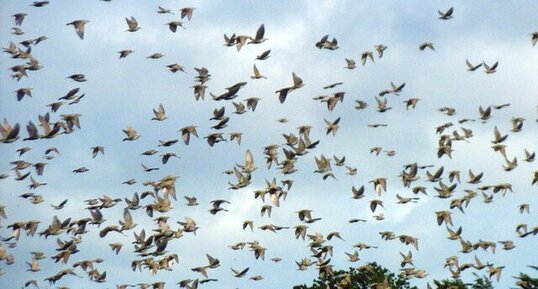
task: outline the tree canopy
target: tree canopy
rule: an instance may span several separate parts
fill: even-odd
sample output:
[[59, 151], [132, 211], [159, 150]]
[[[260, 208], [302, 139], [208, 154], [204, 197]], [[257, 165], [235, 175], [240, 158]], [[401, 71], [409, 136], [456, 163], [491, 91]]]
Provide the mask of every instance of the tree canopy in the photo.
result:
[[374, 262], [357, 268], [349, 268], [349, 270], [343, 270], [333, 271], [327, 274], [326, 270], [319, 278], [314, 280], [312, 286], [302, 285], [294, 286], [293, 289], [331, 289], [335, 288], [342, 289], [359, 289], [382, 288], [405, 289], [418, 289], [414, 286], [410, 286], [408, 281], [403, 274], [396, 274], [381, 266]]

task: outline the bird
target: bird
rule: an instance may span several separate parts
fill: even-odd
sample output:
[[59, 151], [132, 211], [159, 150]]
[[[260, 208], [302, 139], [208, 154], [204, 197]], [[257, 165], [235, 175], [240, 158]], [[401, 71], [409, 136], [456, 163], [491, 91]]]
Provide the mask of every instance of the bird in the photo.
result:
[[494, 128], [494, 140], [491, 141], [491, 143], [495, 144], [499, 144], [503, 142], [508, 138], [508, 134], [504, 135], [501, 134], [496, 125]]
[[333, 121], [332, 122], [325, 119], [324, 120], [327, 126], [326, 129], [326, 133], [327, 135], [331, 133], [332, 133], [333, 136], [335, 136], [339, 128], [338, 124], [340, 121], [340, 117], [339, 117]]
[[17, 101], [21, 101], [24, 97], [24, 96], [29, 95], [27, 96], [32, 97], [32, 89], [34, 88], [19, 88], [16, 92], [15, 90], [17, 97]]
[[102, 146], [96, 146], [91, 148], [92, 152], [92, 158], [95, 158], [100, 152], [103, 156], [104, 154], [104, 149], [106, 149]]
[[448, 20], [454, 17], [452, 15], [454, 11], [454, 9], [455, 8], [451, 7], [449, 9], [444, 12], [442, 12], [439, 10], [438, 9], [439, 19], [444, 20]]
[[292, 73], [293, 86], [283, 88], [276, 91], [274, 92], [278, 94], [279, 94], [279, 99], [280, 103], [284, 103], [289, 92], [300, 88], [304, 86], [303, 80], [298, 76], [294, 73]]
[[512, 129], [509, 131], [515, 132], [519, 132], [522, 130], [523, 124], [525, 120], [524, 118], [520, 117], [513, 117], [511, 121], [512, 121]]
[[142, 167], [145, 172], [149, 172], [159, 170], [159, 168], [153, 167], [155, 168], [149, 167], [148, 167], [142, 163], [141, 165]]
[[261, 53], [260, 55], [256, 56], [255, 60], [265, 60], [270, 57], [269, 56], [269, 55], [271, 51], [270, 49], [268, 50], [267, 50]]
[[220, 211], [228, 211], [228, 210], [221, 207], [221, 205], [225, 203], [229, 204], [231, 203], [225, 200], [214, 200], [210, 202], [212, 204], [212, 208], [209, 210], [208, 210], [211, 214], [215, 215], [216, 214]]
[[487, 121], [491, 116], [491, 106], [489, 106], [485, 109], [482, 108], [482, 106], [479, 106], [480, 119], [483, 121]]
[[437, 221], [438, 225], [440, 226], [444, 223], [453, 226], [451, 215], [452, 213], [448, 211], [436, 211]]
[[153, 155], [157, 153], [158, 153], [158, 151], [153, 149], [149, 150], [148, 150], [140, 154], [143, 155], [147, 155], [145, 156]]
[[397, 204], [418, 203], [419, 198], [415, 197], [409, 197], [411, 198], [405, 197], [403, 197], [397, 194], [396, 196], [398, 200]]
[[126, 129], [123, 129], [123, 131], [126, 135], [126, 137], [122, 140], [125, 141], [132, 141], [136, 140], [140, 137], [135, 129], [131, 127], [127, 127]]
[[379, 177], [377, 178], [376, 178], [371, 181], [370, 182], [374, 184], [374, 189], [379, 196], [383, 193], [381, 192], [386, 192], [387, 183], [387, 179], [383, 177]]
[[197, 129], [196, 131], [196, 126], [192, 125], [181, 128], [179, 131], [181, 132], [182, 138], [182, 139], [186, 145], [188, 145], [190, 141], [190, 136], [193, 135], [198, 138]]
[[36, 7], [41, 7], [45, 6], [49, 4], [49, 1], [35, 1], [30, 5]]
[[384, 52], [388, 47], [382, 44], [378, 44], [380, 45], [375, 45], [374, 47], [378, 53], [378, 57], [381, 58], [383, 57]]
[[533, 162], [535, 160], [536, 154], [535, 152], [530, 152], [526, 149], [524, 149], [525, 154], [525, 158], [524, 161], [529, 162]]
[[355, 101], [356, 102], [355, 109], [360, 110], [364, 109], [368, 107], [368, 103], [365, 102], [361, 100], [355, 100]]
[[159, 6], [158, 7], [157, 13], [160, 14], [173, 14], [173, 12], [169, 9]]
[[127, 23], [128, 27], [129, 28], [125, 31], [128, 32], [135, 32], [141, 29], [141, 26], [140, 28], [138, 22], [132, 15], [130, 19], [126, 17], [125, 19]]
[[501, 277], [502, 271], [504, 268], [504, 266], [494, 267], [493, 265], [489, 265], [488, 268], [489, 277], [490, 279], [495, 276], [498, 283]]
[[55, 210], [59, 210], [63, 209], [66, 204], [68, 201], [68, 199], [66, 199], [64, 200], [57, 205], [55, 205], [51, 204], [51, 205]]
[[180, 27], [184, 29], [186, 29], [187, 28], [183, 26], [183, 22], [179, 21], [172, 21], [165, 24], [166, 26], [167, 24], [170, 30], [171, 31], [175, 33], [176, 32], [178, 27]]
[[377, 97], [375, 97], [377, 104], [377, 111], [380, 112], [385, 112], [391, 109], [393, 108], [387, 105], [388, 101], [387, 98], [381, 99]]
[[414, 266], [413, 261], [413, 256], [411, 251], [408, 251], [407, 255], [400, 252], [401, 258], [402, 256], [402, 260], [400, 264], [400, 265], [402, 268], [409, 264], [409, 265]]
[[119, 58], [122, 59], [120, 58], [124, 58], [126, 57], [130, 54], [134, 52], [133, 50], [128, 49], [124, 50], [123, 50], [116, 52], [120, 54]]
[[165, 114], [165, 110], [163, 105], [161, 104], [159, 104], [159, 106], [157, 110], [155, 109], [153, 109], [154, 116], [152, 119], [152, 120], [163, 121], [168, 118], [167, 117]]
[[24, 33], [21, 28], [17, 27], [13, 27], [12, 29], [12, 31], [13, 29], [12, 34], [17, 35], [19, 36], [24, 34]]
[[436, 51], [433, 45], [433, 43], [429, 42], [425, 42], [419, 45], [419, 49], [422, 51], [426, 49], [427, 48], [432, 49], [430, 50]]
[[[343, 84], [343, 82], [336, 82], [331, 84], [330, 84], [323, 87], [323, 89], [330, 89]], [[343, 94], [346, 92], [339, 92]]]
[[417, 104], [420, 100], [420, 98], [409, 98], [409, 99], [403, 102], [404, 103], [406, 104], [406, 110], [410, 109], [408, 108], [411, 107], [413, 109], [415, 109]]
[[118, 242], [114, 243], [110, 243], [109, 245], [111, 248], [113, 252], [115, 252], [116, 255], [118, 255], [123, 246], [123, 244]]
[[184, 67], [176, 63], [172, 64], [165, 66], [168, 67], [171, 72], [174, 73], [178, 72], [179, 71], [185, 72], [184, 69]]
[[361, 61], [364, 67], [364, 65], [365, 65], [368, 58], [373, 62], [375, 62], [373, 55], [373, 52], [371, 51], [366, 51], [361, 54]]
[[268, 39], [264, 38], [265, 31], [265, 27], [264, 24], [261, 24], [259, 28], [258, 28], [254, 37], [249, 37], [250, 41], [246, 44], [259, 44], [264, 42]]
[[241, 142], [243, 133], [239, 132], [231, 132], [229, 133], [230, 139], [229, 137], [230, 141], [236, 140], [239, 145], [241, 145]]
[[165, 55], [161, 53], [156, 52], [158, 53], [154, 53], [146, 57], [149, 59], [159, 59], [163, 57]]
[[262, 217], [267, 213], [268, 217], [272, 216], [271, 215], [272, 210], [272, 206], [270, 205], [266, 205], [262, 206], [262, 207], [260, 212]]
[[532, 46], [535, 46], [538, 41], [538, 31], [534, 32], [533, 32], [529, 35], [531, 36], [531, 40]]
[[185, 7], [180, 9], [181, 14], [180, 12], [181, 19], [184, 19], [186, 16], [188, 20], [191, 21], [193, 14], [193, 13], [196, 8], [192, 7]]
[[249, 278], [250, 280], [259, 281], [263, 279], [263, 276], [261, 275], [256, 275], [252, 276]]
[[348, 166], [346, 166], [347, 172], [345, 173], [351, 176], [353, 176], [357, 174], [357, 168]]
[[258, 103], [261, 98], [257, 97], [250, 97], [244, 100], [245, 101], [246, 101], [247, 108], [252, 110], [254, 112], [256, 109]]
[[23, 155], [25, 153], [31, 150], [33, 148], [29, 147], [25, 147], [18, 149], [15, 151], [19, 152], [19, 157]]
[[347, 65], [343, 68], [346, 68], [350, 70], [352, 70], [356, 68], [357, 67], [355, 61], [352, 59], [345, 58], [346, 64]]
[[476, 175], [469, 169], [469, 179], [468, 183], [471, 184], [477, 184], [481, 182], [481, 178], [483, 177], [483, 173], [480, 173]]
[[25, 18], [28, 14], [26, 13], [17, 13], [11, 16], [13, 16], [15, 20], [15, 25], [20, 26], [21, 26]]
[[251, 37], [247, 35], [237, 35], [239, 36], [235, 36], [233, 45], [235, 45], [238, 52], [239, 52], [244, 45], [247, 44], [247, 41], [252, 38]]
[[85, 167], [82, 167], [75, 169], [71, 172], [79, 174], [81, 173], [85, 173], [85, 172], [89, 171], [89, 169]]
[[228, 37], [225, 33], [224, 36], [225, 44], [223, 45], [230, 47], [236, 45], [236, 37], [235, 33]]
[[375, 212], [378, 206], [383, 207], [384, 209], [383, 202], [381, 200], [377, 200], [375, 199], [369, 202], [370, 204], [370, 208], [372, 212]]
[[244, 277], [249, 270], [249, 267], [246, 268], [240, 271], [238, 270], [233, 269], [233, 268], [231, 269], [234, 275], [234, 277], [239, 278]]
[[75, 20], [71, 22], [66, 24], [66, 26], [71, 25], [73, 25], [76, 32], [80, 39], [84, 39], [84, 37], [85, 25], [92, 21], [82, 19], [80, 20]]
[[256, 66], [256, 64], [254, 64], [253, 67], [253, 71], [254, 75], [250, 76], [253, 79], [258, 79], [267, 78], [266, 76], [262, 75]]
[[474, 71], [481, 67], [484, 64], [482, 63], [477, 64], [479, 65], [474, 65], [472, 64], [467, 60], [466, 59], [466, 64], [468, 68], [467, 70], [470, 71]]
[[322, 49], [335, 50], [339, 48], [338, 46], [338, 42], [334, 37], [331, 42], [328, 40], [329, 36], [330, 35], [324, 35], [315, 45], [317, 48]]
[[253, 221], [249, 220], [245, 220], [243, 223], [242, 228], [243, 226], [243, 230], [245, 230], [248, 226], [251, 230], [252, 232], [254, 227]]
[[225, 141], [224, 136], [223, 138], [222, 133], [212, 133], [207, 136], [203, 138], [207, 139], [208, 144], [212, 147], [215, 144], [222, 141]]
[[187, 201], [187, 206], [194, 206], [198, 205], [197, 198], [193, 196], [189, 197], [190, 196], [184, 196], [184, 197]]
[[14, 142], [19, 139], [18, 135], [20, 130], [20, 126], [18, 123], [13, 126], [4, 118], [4, 119], [3, 123], [0, 123], [0, 135], [1, 133], [2, 137], [0, 140], [0, 142], [5, 143], [10, 143]]
[[69, 78], [77, 82], [84, 82], [88, 80], [86, 79], [84, 74], [73, 74], [67, 77], [68, 78]]
[[487, 74], [491, 74], [495, 73], [499, 63], [498, 61], [493, 64], [494, 65], [489, 66], [487, 63], [483, 62], [483, 65], [485, 69], [485, 73]]
[[523, 214], [524, 212], [528, 212], [526, 213], [530, 214], [530, 204], [526, 203], [519, 205], [519, 208], [520, 214]]

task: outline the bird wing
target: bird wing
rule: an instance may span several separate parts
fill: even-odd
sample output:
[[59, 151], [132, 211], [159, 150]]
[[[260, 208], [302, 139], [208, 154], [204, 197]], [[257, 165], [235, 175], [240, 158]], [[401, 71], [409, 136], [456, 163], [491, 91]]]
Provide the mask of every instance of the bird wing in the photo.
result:
[[253, 169], [254, 167], [254, 161], [253, 156], [250, 150], [248, 150], [246, 151], [245, 160], [245, 168], [248, 168]]
[[258, 69], [254, 63], [253, 68], [254, 76], [258, 77], [262, 76], [261, 75]]
[[256, 33], [255, 38], [256, 40], [260, 40], [263, 39], [265, 31], [264, 24], [261, 24], [261, 25], [258, 29]]
[[292, 73], [292, 75], [294, 86], [295, 87], [301, 86], [303, 84], [303, 80], [294, 73]]

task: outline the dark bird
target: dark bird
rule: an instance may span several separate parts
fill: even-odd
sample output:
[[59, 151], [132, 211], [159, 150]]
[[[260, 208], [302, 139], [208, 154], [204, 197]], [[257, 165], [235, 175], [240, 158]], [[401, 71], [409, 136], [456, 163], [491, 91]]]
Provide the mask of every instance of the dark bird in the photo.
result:
[[18, 26], [22, 25], [23, 20], [24, 22], [25, 16], [29, 15], [26, 13], [16, 13], [18, 14], [14, 14], [13, 16], [15, 20], [15, 25], [19, 25]]
[[454, 9], [453, 7], [450, 7], [447, 11], [443, 12], [439, 10], [438, 9], [439, 19], [446, 20], [453, 18], [452, 13], [453, 15]]
[[196, 8], [192, 7], [185, 7], [180, 9], [181, 15], [181, 19], [184, 19], [186, 16], [188, 20], [191, 21], [193, 13]]
[[267, 50], [263, 52], [255, 58], [257, 59], [255, 60], [265, 60], [270, 57], [269, 56], [269, 55], [271, 51], [270, 49], [268, 50]]

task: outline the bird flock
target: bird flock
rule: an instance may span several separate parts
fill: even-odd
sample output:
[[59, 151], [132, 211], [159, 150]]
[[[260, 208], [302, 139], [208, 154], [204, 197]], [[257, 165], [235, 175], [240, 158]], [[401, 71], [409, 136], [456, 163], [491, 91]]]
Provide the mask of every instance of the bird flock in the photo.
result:
[[[271, 49], [271, 35], [278, 34], [270, 26], [242, 27], [240, 32], [220, 31], [219, 48], [225, 53], [232, 49], [240, 58], [246, 49], [257, 54], [249, 66], [250, 80], [233, 83], [220, 90], [211, 80], [229, 72], [212, 70], [203, 66], [188, 68], [178, 63], [163, 65], [159, 60], [168, 56], [161, 52], [140, 56], [137, 47], [124, 48], [110, 53], [118, 67], [137, 57], [145, 57], [148, 66], [160, 66], [171, 73], [193, 80], [186, 86], [193, 95], [175, 100], [195, 107], [200, 103], [210, 103], [211, 109], [192, 109], [192, 114], [202, 114], [205, 122], [177, 124], [177, 129], [166, 132], [170, 139], [149, 139], [149, 129], [126, 124], [121, 130], [112, 131], [116, 152], [103, 144], [110, 142], [97, 135], [92, 137], [93, 145], [79, 144], [82, 162], [69, 163], [70, 167], [56, 166], [55, 161], [66, 157], [61, 143], [84, 133], [86, 115], [78, 110], [91, 105], [92, 91], [85, 89], [84, 83], [93, 81], [84, 74], [84, 67], [72, 66], [81, 72], [63, 76], [69, 90], [59, 95], [30, 88], [34, 75], [48, 73], [37, 57], [51, 39], [44, 35], [21, 41], [26, 25], [34, 15], [57, 4], [47, 1], [35, 1], [24, 11], [13, 15], [12, 39], [6, 39], [2, 62], [9, 64], [9, 75], [3, 72], [2, 83], [11, 79], [19, 88], [5, 98], [16, 100], [18, 113], [23, 114], [36, 98], [47, 98], [48, 103], [39, 115], [23, 115], [29, 119], [22, 124], [3, 117], [0, 125], [2, 157], [0, 183], [13, 182], [11, 191], [3, 190], [0, 205], [0, 283], [2, 288], [85, 288], [76, 285], [83, 280], [93, 288], [220, 288], [220, 277], [249, 279], [244, 283], [222, 285], [249, 288], [281, 288], [279, 276], [243, 264], [259, 263], [283, 272], [282, 263], [292, 264], [298, 275], [305, 271], [324, 278], [337, 269], [353, 266], [368, 268], [367, 260], [375, 260], [376, 250], [393, 251], [394, 264], [406, 278], [431, 288], [432, 270], [416, 261], [423, 247], [437, 246], [420, 233], [394, 232], [392, 223], [387, 222], [393, 212], [421, 205], [424, 220], [442, 228], [440, 242], [450, 242], [452, 251], [434, 251], [436, 262], [446, 277], [460, 278], [469, 271], [495, 280], [510, 279], [502, 271], [510, 269], [494, 257], [501, 251], [517, 251], [519, 242], [537, 242], [538, 221], [531, 205], [536, 196], [516, 189], [522, 186], [536, 193], [538, 186], [536, 115], [521, 115], [511, 103], [492, 103], [473, 108], [474, 114], [462, 117], [448, 99], [443, 107], [432, 108], [427, 106], [429, 96], [411, 97], [406, 82], [387, 81], [378, 93], [349, 101], [349, 93], [339, 89], [353, 78], [326, 84], [316, 84], [292, 70], [279, 75], [264, 75], [264, 65], [278, 54], [278, 49]], [[347, 151], [339, 155], [323, 148], [338, 149], [343, 141], [359, 141], [354, 135], [338, 139], [346, 128], [344, 108], [357, 115], [369, 110], [380, 116], [360, 126], [369, 133], [359, 137], [375, 142], [377, 133], [397, 127], [398, 120], [390, 117], [394, 109], [413, 116], [423, 104], [430, 114], [440, 114], [447, 122], [432, 124], [425, 138], [411, 140], [418, 154], [427, 156], [428, 161], [383, 161], [383, 174], [365, 180], [370, 165], [399, 156], [399, 143], [372, 145], [368, 151]], [[76, 198], [60, 190], [51, 195], [39, 192], [50, 184], [63, 181], [47, 177], [49, 170], [67, 171], [65, 178], [76, 178], [95, 173], [88, 160], [105, 161], [132, 143], [143, 143], [146, 148], [131, 157], [140, 165], [120, 167], [122, 171], [143, 173], [144, 178], [110, 180], [118, 187], [127, 188], [129, 194], [110, 191]], [[505, 239], [469, 238], [461, 223], [480, 203], [485, 205], [503, 203], [503, 209], [531, 216], [529, 222], [511, 224]], [[193, 7], [156, 7], [151, 16], [159, 18], [163, 29], [175, 35], [189, 31], [204, 10]], [[335, 69], [350, 74], [383, 61], [395, 51], [388, 42], [372, 44], [370, 50], [341, 58]], [[203, 159], [220, 147], [223, 159], [242, 155], [215, 176], [188, 167], [176, 168], [189, 154], [183, 149], [191, 146], [204, 147], [195, 159]], [[258, 107], [269, 106], [275, 111], [291, 102], [313, 104], [321, 110], [316, 125], [306, 123], [290, 128], [289, 123], [299, 121], [301, 106], [293, 109], [297, 112], [278, 119], [255, 119]], [[504, 174], [502, 179], [488, 178], [488, 171], [477, 171], [477, 160], [465, 159], [466, 167], [455, 168], [453, 164], [474, 141], [485, 126], [492, 127], [486, 143], [475, 154], [488, 154], [486, 167]], [[318, 207], [292, 207], [286, 202], [308, 192], [300, 192], [305, 184], [331, 187], [346, 180], [354, 182], [347, 192], [327, 192]], [[229, 218], [223, 226], [237, 228], [227, 234], [239, 241], [229, 244], [218, 243], [225, 237], [214, 234], [199, 236], [220, 217], [242, 215], [245, 209], [233, 204], [241, 196], [256, 213], [244, 219]], [[501, 61], [462, 58], [460, 74], [482, 73], [490, 78], [503, 69]], [[86, 46], [96, 20], [76, 19], [77, 10], [61, 32]], [[321, 32], [319, 40], [306, 44], [308, 53], [334, 54], [343, 46], [353, 45]], [[149, 110], [128, 112], [146, 119], [147, 126], [171, 121], [173, 110], [158, 102]], [[210, 192], [194, 195], [182, 189], [184, 179], [202, 178], [204, 183], [221, 192], [208, 202], [202, 202]], [[124, 33], [143, 34], [152, 32], [138, 16], [125, 15]], [[260, 147], [245, 147], [245, 140], [258, 138], [268, 126], [278, 130], [278, 136]], [[278, 85], [262, 96], [245, 96], [243, 90], [273, 78]], [[457, 10], [449, 7], [430, 14], [431, 21], [445, 23], [458, 20]], [[336, 198], [354, 206], [353, 218], [344, 219], [321, 213], [328, 206], [335, 215], [346, 209], [336, 207]], [[212, 251], [203, 253], [196, 266], [186, 268], [183, 259], [191, 251], [205, 249], [204, 241], [213, 244]], [[275, 252], [293, 241], [301, 242], [298, 260]], [[441, 54], [442, 46], [424, 42], [416, 45], [418, 57], [428, 54]], [[249, 120], [257, 135], [238, 130], [243, 114], [253, 116]], [[371, 238], [362, 239], [350, 234], [371, 223], [381, 230], [363, 232]], [[121, 270], [137, 273], [115, 285], [106, 278], [123, 275]], [[34, 205], [48, 211], [47, 218], [34, 219], [31, 213]], [[19, 242], [30, 238], [39, 240], [38, 247], [20, 249]], [[32, 147], [37, 143], [51, 144], [52, 139], [61, 141], [39, 153]], [[525, 150], [512, 149], [509, 141], [514, 138], [523, 139]], [[527, 49], [532, 49], [538, 41], [538, 32], [531, 32]], [[521, 194], [525, 202], [515, 205], [503, 200]], [[320, 88], [322, 95], [304, 95], [307, 86]], [[487, 216], [493, 225], [503, 212], [495, 212]], [[10, 274], [26, 280], [21, 284], [10, 283]], [[102, 243], [110, 251], [106, 258], [97, 249]], [[25, 271], [13, 271], [10, 266], [25, 263]], [[426, 141], [436, 148], [431, 151], [421, 148]], [[90, 185], [78, 178], [76, 187], [83, 188]], [[538, 99], [532, 95], [528, 105], [535, 106]], [[441, 209], [430, 207], [428, 202], [439, 202]], [[189, 246], [181, 245], [185, 238], [192, 241]], [[60, 202], [49, 202], [50, 197], [61, 198]], [[316, 73], [329, 75], [333, 72], [321, 70]], [[180, 270], [182, 274], [162, 275]], [[394, 134], [407, 134], [394, 128]], [[247, 263], [235, 262], [242, 257]], [[110, 122], [120, 121], [108, 116]], [[71, 208], [72, 215], [63, 214]]]

